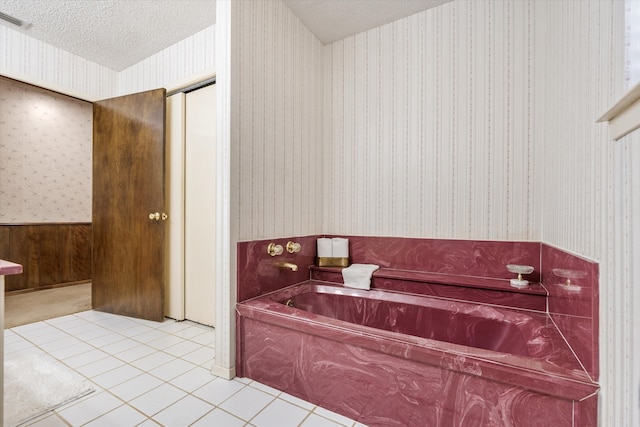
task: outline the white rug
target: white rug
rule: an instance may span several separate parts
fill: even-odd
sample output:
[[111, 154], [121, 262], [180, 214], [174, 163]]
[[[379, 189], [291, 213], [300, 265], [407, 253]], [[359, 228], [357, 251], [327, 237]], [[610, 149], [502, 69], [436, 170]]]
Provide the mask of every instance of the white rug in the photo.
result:
[[93, 387], [88, 382], [81, 379], [75, 374], [61, 366], [57, 365], [38, 355], [30, 355], [4, 361], [4, 427], [10, 427], [17, 426], [94, 391]]

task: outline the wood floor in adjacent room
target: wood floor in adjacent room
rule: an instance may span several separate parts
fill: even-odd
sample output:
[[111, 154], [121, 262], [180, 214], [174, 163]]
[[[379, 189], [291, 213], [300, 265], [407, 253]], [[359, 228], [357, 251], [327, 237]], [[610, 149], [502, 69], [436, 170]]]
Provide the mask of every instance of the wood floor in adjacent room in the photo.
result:
[[5, 296], [5, 321], [4, 325], [5, 329], [71, 314], [91, 309], [91, 283], [85, 283], [76, 285], [16, 294], [9, 294]]

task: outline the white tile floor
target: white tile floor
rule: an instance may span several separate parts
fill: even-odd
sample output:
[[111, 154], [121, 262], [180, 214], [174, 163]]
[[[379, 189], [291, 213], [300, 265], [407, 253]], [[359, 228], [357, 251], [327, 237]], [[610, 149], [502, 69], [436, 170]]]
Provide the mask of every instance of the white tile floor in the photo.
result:
[[47, 427], [72, 426], [164, 426], [233, 427], [238, 426], [273, 427], [301, 426], [306, 427], [365, 427], [359, 423], [249, 379], [239, 378], [230, 381], [211, 375], [210, 370], [214, 355], [214, 329], [190, 322], [177, 322], [168, 319], [162, 323], [151, 322], [93, 311], [88, 311], [5, 330], [5, 360], [28, 354], [39, 354], [63, 364], [94, 384], [95, 392], [32, 421], [28, 426]]

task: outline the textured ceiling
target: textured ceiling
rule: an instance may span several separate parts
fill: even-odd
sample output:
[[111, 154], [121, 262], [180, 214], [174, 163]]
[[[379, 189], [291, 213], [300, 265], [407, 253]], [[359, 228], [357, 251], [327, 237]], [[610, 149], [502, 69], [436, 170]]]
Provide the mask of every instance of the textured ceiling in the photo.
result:
[[378, 26], [383, 25], [424, 10], [438, 6], [452, 0], [284, 0], [289, 7], [314, 34], [325, 44], [351, 36]]
[[0, 0], [0, 11], [31, 24], [25, 29], [0, 21], [4, 25], [25, 33], [32, 37], [117, 71], [122, 70], [197, 32], [215, 23], [215, 0]]
[[[0, 0], [0, 11], [29, 23], [24, 29], [0, 20], [0, 24], [23, 32], [37, 39], [114, 70], [120, 71], [215, 23], [215, 0]], [[284, 0], [289, 7], [320, 40], [326, 44], [396, 20], [450, 1], [446, 0]]]

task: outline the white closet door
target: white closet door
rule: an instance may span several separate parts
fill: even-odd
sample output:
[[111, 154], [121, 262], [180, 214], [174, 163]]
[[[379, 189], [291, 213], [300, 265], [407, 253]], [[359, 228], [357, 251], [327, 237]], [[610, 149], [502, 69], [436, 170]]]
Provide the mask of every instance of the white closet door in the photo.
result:
[[167, 98], [166, 138], [166, 175], [165, 204], [168, 215], [166, 226], [165, 287], [165, 316], [177, 320], [185, 320], [184, 309], [185, 305], [184, 298], [185, 287], [184, 282], [184, 177], [185, 155], [185, 108], [186, 98], [184, 93], [177, 93]]
[[215, 145], [216, 126], [215, 85], [211, 85], [186, 94], [185, 171], [185, 252], [185, 318], [206, 325], [215, 326], [215, 203]]

